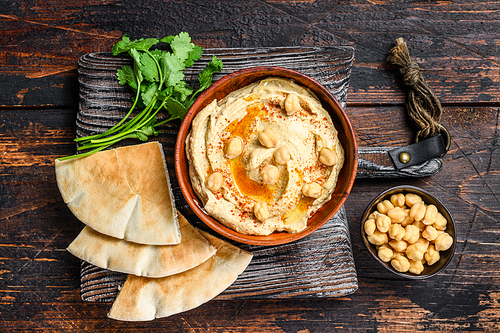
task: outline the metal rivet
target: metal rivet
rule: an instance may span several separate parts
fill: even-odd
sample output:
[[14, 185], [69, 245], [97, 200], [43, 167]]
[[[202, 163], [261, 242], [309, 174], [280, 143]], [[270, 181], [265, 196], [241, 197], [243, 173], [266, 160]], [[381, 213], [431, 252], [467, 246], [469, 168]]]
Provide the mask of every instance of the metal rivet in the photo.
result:
[[400, 152], [399, 158], [400, 162], [405, 164], [409, 162], [410, 160], [410, 155], [406, 152], [402, 152], [401, 154]]

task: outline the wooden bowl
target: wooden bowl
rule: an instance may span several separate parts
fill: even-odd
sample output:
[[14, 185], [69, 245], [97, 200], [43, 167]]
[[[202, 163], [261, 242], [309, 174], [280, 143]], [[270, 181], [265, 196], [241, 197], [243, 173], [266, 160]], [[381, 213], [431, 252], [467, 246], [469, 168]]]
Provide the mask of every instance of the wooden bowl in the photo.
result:
[[[456, 236], [454, 219], [443, 203], [434, 196], [423, 189], [414, 186], [406, 185], [402, 185], [394, 187], [382, 192], [376, 197], [372, 201], [367, 207], [361, 219], [361, 233], [363, 241], [366, 247], [375, 260], [387, 270], [401, 277], [408, 279], [425, 279], [434, 276], [445, 269], [453, 257], [456, 245]], [[384, 200], [389, 200], [392, 195], [398, 193], [413, 193], [419, 195], [427, 205], [432, 204], [436, 206], [438, 210], [447, 220], [447, 227], [445, 231], [453, 237], [453, 244], [448, 250], [440, 252], [440, 260], [431, 266], [424, 264], [424, 271], [418, 275], [408, 272], [400, 272], [394, 269], [390, 263], [382, 261], [378, 256], [376, 246], [368, 242], [366, 234], [364, 230], [364, 223], [370, 214], [377, 209], [377, 204]]]
[[[193, 104], [184, 118], [178, 134], [175, 150], [175, 167], [177, 179], [182, 192], [189, 205], [197, 216], [209, 227], [221, 235], [239, 242], [256, 245], [275, 245], [288, 243], [303, 238], [319, 228], [335, 215], [347, 198], [353, 185], [357, 169], [357, 144], [352, 126], [343, 108], [329, 91], [313, 79], [296, 71], [279, 67], [253, 67], [237, 71], [228, 75], [213, 83], [211, 87], [202, 93]], [[292, 79], [297, 83], [312, 90], [322, 102], [324, 107], [329, 113], [338, 132], [338, 136], [345, 151], [345, 162], [341, 170], [337, 184], [331, 200], [327, 203], [309, 219], [306, 229], [298, 233], [275, 232], [267, 236], [248, 235], [239, 233], [227, 227], [202, 211], [202, 201], [197, 197], [192, 188], [188, 171], [188, 163], [185, 150], [185, 140], [191, 128], [191, 122], [198, 112], [215, 99], [220, 100], [233, 91], [270, 76], [282, 77]]]

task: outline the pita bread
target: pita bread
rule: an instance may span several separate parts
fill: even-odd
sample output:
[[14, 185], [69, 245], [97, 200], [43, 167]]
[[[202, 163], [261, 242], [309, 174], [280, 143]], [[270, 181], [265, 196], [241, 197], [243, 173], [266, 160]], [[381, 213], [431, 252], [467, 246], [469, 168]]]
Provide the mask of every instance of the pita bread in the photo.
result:
[[57, 183], [64, 201], [77, 218], [97, 232], [113, 237], [141, 244], [162, 245], [179, 244], [181, 237], [162, 148], [159, 142], [151, 142], [143, 144], [128, 146], [96, 153], [90, 156], [63, 161], [55, 159], [55, 164]]
[[148, 245], [129, 242], [101, 234], [86, 226], [73, 242], [68, 246], [68, 251], [77, 257], [99, 267], [114, 271], [142, 276], [155, 277], [162, 277], [179, 273], [190, 269], [202, 263], [215, 254], [216, 248], [209, 243], [183, 216], [179, 214], [179, 219], [182, 237], [181, 243], [177, 245]]
[[252, 254], [201, 231], [217, 250], [216, 254], [202, 264], [192, 269], [182, 273], [158, 279], [141, 277], [129, 275], [110, 311], [108, 317], [119, 320], [128, 321], [146, 321], [168, 316], [192, 309], [210, 300], [230, 286], [245, 269], [251, 261]]

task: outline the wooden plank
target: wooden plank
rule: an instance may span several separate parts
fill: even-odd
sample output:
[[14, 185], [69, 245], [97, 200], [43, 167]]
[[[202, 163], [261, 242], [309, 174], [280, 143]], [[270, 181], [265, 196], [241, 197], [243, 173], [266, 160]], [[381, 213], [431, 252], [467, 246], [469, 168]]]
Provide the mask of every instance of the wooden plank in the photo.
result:
[[[351, 251], [346, 217], [343, 209], [312, 237], [308, 237], [288, 245], [264, 248], [252, 246], [237, 245], [254, 253], [254, 258], [247, 269], [234, 284], [221, 294], [220, 299], [267, 297], [313, 297], [343, 296], [354, 292], [357, 288], [356, 273]], [[224, 61], [225, 65], [221, 73], [217, 73], [216, 79], [240, 69], [255, 65], [280, 66], [295, 69], [312, 76], [322, 83], [345, 105], [346, 96], [353, 57], [353, 49], [349, 47], [312, 48], [296, 47], [283, 48], [233, 49], [218, 49], [211, 53], [206, 53], [200, 62], [185, 72], [187, 81], [196, 86], [197, 74], [202, 70], [213, 53]], [[78, 136], [91, 134], [104, 131], [125, 116], [130, 107], [131, 92], [117, 83], [116, 70], [125, 64], [130, 64], [130, 59], [126, 57], [114, 57], [108, 53], [94, 53], [83, 56], [79, 61], [79, 76], [81, 100], [76, 122]], [[89, 301], [109, 301], [115, 298], [124, 279], [123, 275], [82, 265], [82, 299]], [[172, 185], [178, 209], [197, 227], [204, 228], [184, 200], [176, 181], [172, 178]], [[168, 168], [172, 174], [173, 151], [176, 137], [175, 128], [170, 127], [162, 138]], [[164, 118], [168, 115], [162, 114], [158, 118]]]
[[[382, 104], [386, 105], [403, 104], [405, 100], [405, 89], [396, 69], [384, 61], [395, 39], [402, 36], [406, 38], [411, 54], [420, 67], [430, 86], [444, 104], [456, 103], [472, 105], [500, 102], [500, 92], [496, 88], [500, 83], [498, 37], [495, 32], [499, 30], [498, 3], [489, 1], [476, 1], [472, 3], [460, 3], [444, 2], [439, 4], [414, 2], [392, 4], [388, 2], [341, 4], [322, 2], [312, 6], [282, 1], [267, 3], [253, 2], [220, 4], [216, 1], [206, 1], [202, 7], [193, 2], [169, 2], [161, 5], [137, 4], [126, 8], [109, 3], [88, 3], [83, 10], [75, 1], [63, 1], [54, 6], [48, 2], [41, 2], [35, 11], [22, 10], [31, 7], [30, 3], [24, 0], [9, 4], [3, 10], [0, 20], [6, 24], [0, 42], [3, 46], [0, 52], [0, 82], [6, 90], [0, 97], [0, 106], [77, 106], [78, 96], [67, 91], [76, 92], [77, 59], [85, 53], [108, 51], [124, 32], [135, 38], [168, 35], [180, 31], [174, 20], [165, 20], [164, 13], [183, 19], [182, 29], [190, 33], [195, 43], [208, 48], [266, 47], [301, 45], [306, 46], [350, 45], [356, 47], [356, 60], [354, 65], [348, 104], [353, 105]], [[124, 22], [123, 17], [135, 17], [133, 22]], [[201, 31], [199, 22], [204, 22], [207, 31]], [[475, 31], [476, 38], [470, 38], [470, 31]], [[373, 31], [385, 31], [375, 36]], [[216, 15], [205, 15], [212, 10]], [[255, 17], [249, 25], [249, 16]], [[321, 14], [314, 11], [321, 7]], [[61, 45], [61, 33], [65, 44]]]

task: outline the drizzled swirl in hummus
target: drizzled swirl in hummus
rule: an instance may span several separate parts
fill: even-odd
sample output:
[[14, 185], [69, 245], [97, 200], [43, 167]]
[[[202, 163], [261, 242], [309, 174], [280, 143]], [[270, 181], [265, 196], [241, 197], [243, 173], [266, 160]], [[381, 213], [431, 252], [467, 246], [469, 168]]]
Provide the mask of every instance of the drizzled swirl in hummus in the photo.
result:
[[[298, 232], [306, 228], [308, 218], [330, 199], [335, 188], [339, 172], [344, 162], [344, 152], [329, 114], [322, 106], [319, 100], [310, 90], [284, 78], [270, 77], [233, 92], [220, 101], [215, 100], [206, 107], [194, 118], [191, 131], [186, 140], [186, 150], [189, 162], [189, 173], [194, 190], [202, 201], [206, 212], [228, 227], [244, 234], [267, 235], [275, 231]], [[291, 104], [286, 100], [290, 95], [294, 95]], [[229, 145], [233, 154], [226, 154]]]

